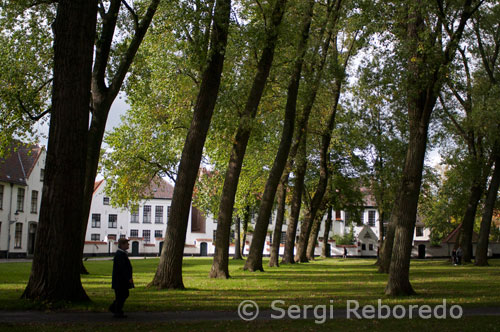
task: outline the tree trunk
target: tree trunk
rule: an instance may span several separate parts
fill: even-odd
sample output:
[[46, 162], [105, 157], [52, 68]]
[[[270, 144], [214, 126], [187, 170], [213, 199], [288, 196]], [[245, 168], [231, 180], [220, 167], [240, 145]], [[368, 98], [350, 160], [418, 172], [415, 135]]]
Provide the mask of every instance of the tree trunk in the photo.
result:
[[328, 211], [327, 218], [325, 222], [325, 226], [323, 236], [323, 243], [321, 257], [326, 258], [331, 257], [331, 252], [329, 247], [328, 249], [328, 241], [332, 223], [332, 217], [333, 213], [332, 210], [332, 206], [328, 206]]
[[470, 190], [470, 194], [464, 217], [462, 223], [462, 235], [460, 239], [460, 245], [463, 251], [463, 261], [470, 263], [473, 255], [473, 244], [472, 246], [473, 229], [478, 205], [483, 193], [483, 187], [481, 183], [480, 176], [478, 176], [475, 180]]
[[[284, 12], [286, 0], [277, 0], [273, 9], [271, 26], [269, 28], [266, 38], [266, 42], [257, 66], [257, 71], [250, 92], [248, 96], [243, 114], [242, 114], [234, 141], [228, 166], [226, 172], [219, 209], [214, 258], [210, 274], [210, 278], [229, 278], [228, 263], [229, 233], [237, 188], [244, 157], [251, 132], [251, 124], [255, 118], [257, 111], [273, 61], [275, 48], [278, 37], [278, 31]], [[252, 246], [256, 238], [252, 237]]]
[[[91, 100], [93, 109], [91, 122], [88, 134], [88, 141], [86, 159], [86, 169], [83, 204], [82, 233], [82, 256], [92, 200], [93, 196], [95, 179], [97, 173], [100, 157], [101, 147], [107, 120], [111, 106], [120, 90], [126, 75], [142, 41], [148, 29], [159, 4], [160, 0], [152, 0], [131, 41], [126, 51], [123, 55], [118, 66], [118, 69], [113, 78], [109, 79], [111, 85], [106, 87], [106, 69], [108, 65], [115, 29], [121, 4], [121, 0], [113, 0], [110, 4], [107, 13], [103, 19], [102, 30], [96, 43], [96, 52], [92, 77], [92, 95]], [[81, 274], [88, 274], [82, 260], [81, 262]]]
[[277, 214], [275, 226], [273, 234], [273, 238], [270, 256], [269, 267], [279, 267], [279, 252], [281, 241], [282, 228], [286, 206], [286, 191], [288, 179], [288, 173], [284, 180], [283, 175], [278, 187], [277, 208]]
[[96, 27], [97, 1], [79, 0], [68, 1], [60, 0], [58, 4], [56, 19], [54, 23], [54, 74], [52, 96], [52, 107], [44, 182], [34, 257], [29, 281], [22, 297], [44, 302], [89, 300], [80, 280], [80, 261], [82, 249], [81, 222], [84, 213], [82, 205], [85, 174], [85, 156], [87, 140], [87, 131], [89, 120], [89, 107], [93, 50]]
[[[244, 267], [245, 270], [254, 271], [258, 270], [263, 271], [262, 260], [262, 253], [264, 248], [265, 238], [277, 188], [286, 166], [293, 138], [296, 112], [296, 106], [303, 62], [307, 47], [307, 43], [313, 12], [314, 1], [309, 1], [307, 9], [304, 18], [303, 27], [301, 31], [301, 38], [298, 45], [297, 51], [297, 55], [292, 76], [287, 91], [287, 101], [285, 107], [285, 115], [281, 141], [267, 181], [261, 202], [253, 236], [248, 259]], [[281, 216], [279, 221], [280, 225], [276, 227], [274, 236], [277, 241], [273, 241], [273, 248], [275, 245], [278, 251], [275, 253], [274, 264], [278, 265], [279, 250], [283, 217]], [[282, 181], [282, 190], [285, 190], [286, 181], [289, 175], [285, 175]], [[282, 199], [285, 200], [285, 193], [282, 193]], [[279, 213], [283, 214], [285, 210]], [[282, 204], [284, 209], [284, 201]]]
[[247, 235], [248, 225], [250, 218], [250, 208], [251, 207], [247, 206], [245, 211], [243, 223], [243, 235], [241, 249], [241, 256], [243, 257], [245, 256], [244, 251], [246, 243], [246, 239]]
[[[378, 245], [377, 256], [377, 260], [375, 264], [376, 266], [380, 266], [381, 264], [381, 259], [382, 247], [384, 242], [384, 238], [385, 234], [384, 233], [384, 227], [385, 213], [383, 210], [379, 209], [379, 236]], [[383, 272], [388, 273], [388, 268], [387, 271], [380, 271], [380, 269], [379, 268], [379, 272]]]
[[500, 184], [500, 157], [497, 157], [495, 161], [495, 167], [488, 190], [483, 212], [478, 243], [477, 245], [475, 259], [475, 265], [480, 266], [488, 266], [487, 256], [488, 248], [488, 244], [493, 213], [495, 205]]
[[230, 18], [231, 6], [231, 0], [216, 0], [213, 29], [211, 33], [211, 48], [206, 68], [203, 72], [200, 89], [194, 109], [193, 117], [184, 146], [178, 170], [171, 207], [171, 217], [167, 226], [165, 241], [156, 273], [150, 285], [159, 288], [185, 289], [182, 279], [182, 263], [187, 227], [193, 189], [197, 176], [204, 144], [217, 98], [222, 72]]
[[235, 224], [235, 250], [233, 259], [234, 259], [242, 260], [241, 249], [240, 251], [241, 246], [240, 241], [240, 225], [241, 221], [239, 217], [238, 217]]
[[314, 260], [315, 253], [315, 249], [317, 244], [318, 237], [321, 224], [324, 214], [324, 210], [322, 213], [318, 213], [313, 223], [307, 245], [306, 256], [308, 260]]
[[378, 267], [379, 265], [378, 272], [381, 273], [389, 273], [389, 269], [391, 260], [393, 247], [394, 243], [395, 229], [392, 216], [391, 217], [388, 225], [387, 232], [383, 241], [381, 249], [379, 252], [379, 262]]
[[[302, 194], [304, 186], [304, 179], [307, 166], [306, 153], [306, 144], [305, 140], [300, 140], [297, 152], [294, 187], [291, 204], [291, 210], [287, 228], [285, 246], [284, 251], [284, 255], [282, 260], [282, 264], [291, 264], [295, 263], [294, 257], [295, 241], [302, 200]], [[304, 130], [303, 128], [299, 128], [300, 130]]]

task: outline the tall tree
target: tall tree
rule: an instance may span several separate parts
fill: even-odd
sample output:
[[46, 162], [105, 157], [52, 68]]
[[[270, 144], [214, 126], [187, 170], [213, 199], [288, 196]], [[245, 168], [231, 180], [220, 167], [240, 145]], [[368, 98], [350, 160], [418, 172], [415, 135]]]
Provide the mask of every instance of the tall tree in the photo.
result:
[[215, 5], [209, 52], [205, 69], [202, 76], [200, 88], [194, 109], [193, 119], [187, 135], [178, 169], [171, 207], [171, 218], [167, 227], [165, 242], [156, 273], [150, 285], [160, 288], [171, 288], [184, 289], [182, 278], [182, 260], [191, 201], [194, 185], [198, 174], [198, 170], [201, 160], [202, 151], [218, 94], [223, 66], [225, 50], [227, 43], [231, 6], [231, 0], [217, 0]]
[[286, 182], [287, 176], [283, 175], [293, 138], [296, 109], [301, 74], [309, 36], [309, 32], [313, 14], [314, 1], [307, 1], [304, 16], [294, 66], [287, 91], [287, 99], [285, 107], [285, 116], [281, 140], [271, 171], [267, 180], [259, 211], [248, 259], [244, 268], [251, 271], [259, 270], [263, 270], [262, 263], [262, 252], [264, 248], [265, 237], [277, 188], [281, 184], [281, 189], [279, 195], [279, 208], [273, 240], [273, 245], [271, 254], [273, 263], [270, 264], [278, 265], [279, 246], [281, 242], [281, 226], [283, 222], [284, 209], [284, 205], [286, 197]]
[[54, 54], [52, 106], [44, 182], [37, 235], [30, 278], [22, 297], [25, 298], [50, 302], [59, 301], [76, 301], [89, 300], [81, 284], [80, 275], [81, 234], [82, 230], [81, 221], [84, 213], [82, 205], [85, 174], [85, 156], [87, 144], [90, 105], [89, 107], [93, 48], [96, 29], [97, 1], [77, 0], [70, 1], [60, 0], [58, 4], [56, 19], [54, 23]]
[[270, 24], [267, 28], [266, 40], [257, 67], [257, 71], [248, 96], [243, 113], [241, 115], [238, 128], [235, 136], [223, 186], [221, 199], [219, 209], [214, 258], [210, 274], [210, 278], [229, 278], [228, 266], [229, 236], [233, 212], [234, 202], [240, 174], [247, 146], [251, 132], [251, 123], [256, 116], [258, 107], [266, 84], [273, 61], [280, 26], [286, 6], [286, 0], [276, 0], [270, 18]]
[[[84, 191], [82, 227], [82, 249], [85, 238], [92, 199], [94, 191], [94, 183], [98, 168], [102, 142], [110, 109], [120, 90], [131, 65], [149, 27], [161, 0], [151, 0], [142, 17], [124, 1], [118, 0], [111, 0], [107, 11], [103, 2], [99, 2], [98, 10], [101, 20], [101, 29], [96, 40], [96, 47], [92, 78], [92, 93], [91, 97], [92, 113], [88, 136], [86, 159], [86, 173]], [[120, 10], [126, 11], [133, 22], [133, 33], [127, 46], [121, 45], [116, 47], [113, 43], [118, 20], [120, 16]], [[116, 63], [109, 61], [113, 52]], [[87, 273], [86, 269], [82, 266], [82, 272]]]
[[[465, 0], [462, 4], [454, 6], [445, 6], [443, 2], [439, 2], [435, 6], [422, 0], [404, 5], [403, 10], [405, 17], [405, 33], [397, 36], [404, 47], [407, 63], [406, 93], [409, 128], [409, 139], [408, 146], [399, 193], [395, 201], [391, 215], [391, 221], [394, 225], [395, 236], [389, 272], [389, 278], [385, 292], [389, 295], [406, 295], [415, 294], [409, 280], [409, 272], [412, 243], [425, 154], [427, 143], [427, 136], [430, 118], [447, 72], [446, 68], [453, 60], [467, 22], [482, 1]], [[436, 14], [436, 26], [430, 21], [426, 19], [427, 13], [432, 9]], [[448, 36], [447, 43], [440, 37], [443, 28]]]

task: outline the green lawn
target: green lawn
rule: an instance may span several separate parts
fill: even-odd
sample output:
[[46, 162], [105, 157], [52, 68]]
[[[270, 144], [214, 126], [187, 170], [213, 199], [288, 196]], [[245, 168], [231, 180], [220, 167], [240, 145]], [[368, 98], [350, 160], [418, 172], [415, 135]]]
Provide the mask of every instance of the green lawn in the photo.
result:
[[[500, 260], [490, 260], [491, 267], [477, 267], [470, 265], [455, 267], [444, 261], [412, 261], [411, 272], [411, 281], [418, 295], [404, 298], [389, 298], [383, 294], [388, 275], [378, 274], [373, 260], [351, 259], [320, 259], [307, 264], [283, 265], [279, 268], [267, 268], [264, 273], [251, 273], [243, 271], [243, 261], [230, 260], [230, 273], [232, 278], [228, 280], [216, 280], [207, 278], [212, 260], [208, 258], [184, 258], [184, 282], [187, 289], [182, 291], [149, 289], [145, 286], [151, 281], [159, 259], [146, 259], [132, 260], [136, 288], [132, 290], [124, 309], [128, 311], [216, 310], [229, 310], [234, 311], [242, 300], [247, 299], [256, 301], [261, 309], [270, 308], [271, 301], [279, 299], [285, 301], [287, 307], [292, 304], [325, 305], [329, 306], [332, 302], [335, 308], [346, 308], [346, 300], [358, 300], [361, 305], [376, 304], [378, 299], [382, 299], [383, 304], [394, 305], [424, 304], [437, 305], [445, 299], [449, 305], [458, 304], [464, 306], [500, 306]], [[69, 306], [65, 309], [76, 310], [105, 311], [114, 295], [110, 286], [112, 261], [89, 261], [85, 263], [90, 275], [82, 277], [84, 287], [93, 302]], [[0, 268], [0, 309], [7, 310], [38, 308], [38, 304], [19, 299], [29, 276], [30, 263], [1, 263]]]

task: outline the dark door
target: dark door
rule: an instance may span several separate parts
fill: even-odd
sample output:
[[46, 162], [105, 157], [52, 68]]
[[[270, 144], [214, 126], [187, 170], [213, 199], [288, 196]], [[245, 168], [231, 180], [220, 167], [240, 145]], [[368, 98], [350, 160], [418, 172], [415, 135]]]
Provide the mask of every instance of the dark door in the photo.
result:
[[426, 249], [424, 244], [420, 244], [418, 247], [418, 258], [421, 259], [425, 259], [426, 253]]
[[164, 241], [160, 242], [159, 247], [159, 256], [161, 256], [161, 254], [164, 242], [162, 242]]
[[37, 225], [36, 223], [32, 223], [29, 225], [28, 244], [28, 255], [32, 255], [34, 254], [35, 240], [36, 235]]
[[206, 256], [208, 255], [207, 244], [206, 242], [202, 242], [200, 245], [200, 256]]
[[131, 255], [134, 256], [138, 256], [139, 254], [139, 243], [137, 241], [133, 241], [135, 242], [132, 242], [132, 251]]

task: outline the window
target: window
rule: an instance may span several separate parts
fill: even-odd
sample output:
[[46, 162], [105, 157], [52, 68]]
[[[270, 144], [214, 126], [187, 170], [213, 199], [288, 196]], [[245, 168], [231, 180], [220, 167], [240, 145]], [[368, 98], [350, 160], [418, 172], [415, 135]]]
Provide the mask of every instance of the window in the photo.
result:
[[143, 223], [151, 223], [151, 206], [149, 205], [145, 205], [143, 208]]
[[109, 205], [110, 203], [110, 198], [108, 197], [103, 197], [103, 205]]
[[18, 188], [17, 193], [17, 211], [22, 212], [24, 211], [24, 203], [25, 189], [23, 188]]
[[167, 223], [170, 218], [170, 214], [171, 206], [168, 206], [167, 209]]
[[216, 237], [216, 230], [213, 230], [213, 242], [215, 245]]
[[120, 238], [126, 238], [126, 234], [120, 234]]
[[3, 197], [4, 189], [4, 185], [0, 185], [0, 210], [3, 209]]
[[420, 237], [423, 236], [423, 227], [416, 227], [416, 236]]
[[138, 207], [133, 210], [132, 210], [131, 214], [131, 218], [130, 222], [133, 223], [139, 223], [139, 209]]
[[346, 211], [344, 214], [345, 220], [344, 220], [346, 224], [347, 224], [347, 223], [350, 219], [351, 218], [350, 213]]
[[15, 230], [15, 248], [21, 248], [22, 242], [22, 228], [23, 224], [21, 223], [16, 223]]
[[138, 238], [136, 237], [140, 236], [138, 234], [139, 231], [136, 229], [131, 229], [130, 232], [130, 237]]
[[154, 238], [161, 238], [163, 237], [162, 233], [163, 234], [162, 230], [155, 230], [154, 236], [156, 237]]
[[335, 214], [335, 218], [336, 220], [340, 220], [342, 219], [341, 216], [341, 211], [339, 210], [337, 211], [336, 209]]
[[286, 232], [281, 232], [281, 234], [280, 243], [283, 244], [286, 242]]
[[100, 228], [101, 220], [101, 215], [99, 214], [92, 214], [92, 228]]
[[44, 168], [40, 169], [40, 181], [43, 182], [44, 180], [44, 169], [42, 169]]
[[360, 219], [358, 220], [357, 225], [360, 226], [364, 224], [364, 211], [361, 211], [360, 215]]
[[163, 206], [155, 206], [155, 223], [163, 223]]
[[110, 214], [109, 217], [108, 227], [111, 228], [117, 228], [117, 215], [115, 214]]
[[373, 244], [370, 243], [369, 246], [369, 250], [372, 251], [374, 250], [374, 248]]
[[38, 191], [33, 190], [32, 192], [31, 199], [31, 213], [37, 213], [38, 201]]
[[366, 244], [363, 243], [362, 246], [362, 250], [366, 250]]
[[370, 210], [369, 212], [368, 210], [368, 225], [371, 226], [375, 226], [375, 216], [376, 214], [374, 210]]
[[151, 232], [150, 230], [143, 230], [143, 231], [142, 235], [145, 242], [148, 243], [150, 242], [150, 238]]
[[100, 241], [100, 234], [91, 234], [91, 241]]

